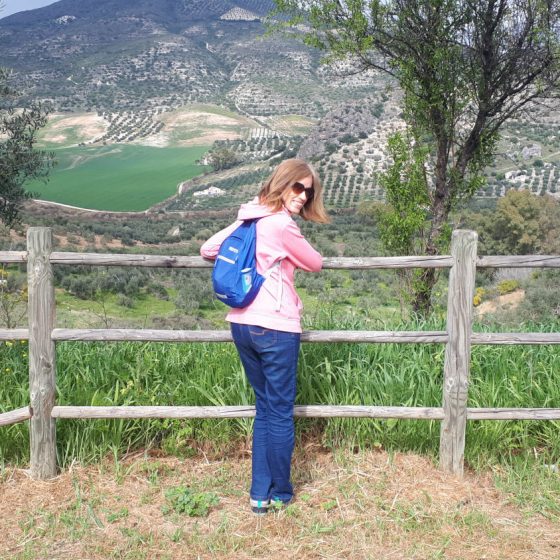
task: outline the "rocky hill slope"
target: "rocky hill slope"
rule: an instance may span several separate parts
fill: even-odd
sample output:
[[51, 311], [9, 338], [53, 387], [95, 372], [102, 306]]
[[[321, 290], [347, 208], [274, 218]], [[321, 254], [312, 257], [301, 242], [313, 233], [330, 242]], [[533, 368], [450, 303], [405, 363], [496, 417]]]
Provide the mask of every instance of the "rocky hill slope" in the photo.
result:
[[284, 37], [264, 38], [263, 17], [274, 7], [270, 0], [158, 0], [101, 0], [94, 2], [83, 0], [62, 0], [50, 6], [0, 19], [0, 65], [12, 68], [18, 85], [30, 99], [48, 100], [60, 111], [96, 111], [170, 109], [191, 102], [211, 102], [226, 105], [244, 114], [263, 115], [295, 113], [317, 118], [335, 105], [339, 99], [360, 97], [371, 86], [372, 78], [360, 82], [333, 80], [332, 73], [321, 67], [318, 53]]

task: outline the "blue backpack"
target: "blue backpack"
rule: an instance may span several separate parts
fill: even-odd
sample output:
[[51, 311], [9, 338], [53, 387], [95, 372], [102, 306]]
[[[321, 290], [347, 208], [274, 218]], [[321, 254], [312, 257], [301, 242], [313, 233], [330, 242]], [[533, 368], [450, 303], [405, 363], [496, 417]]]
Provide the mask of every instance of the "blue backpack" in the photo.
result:
[[222, 243], [214, 265], [212, 276], [213, 287], [216, 297], [230, 307], [241, 308], [248, 306], [256, 297], [265, 279], [266, 278], [257, 272], [256, 263], [256, 227], [259, 218], [245, 221], [232, 233]]

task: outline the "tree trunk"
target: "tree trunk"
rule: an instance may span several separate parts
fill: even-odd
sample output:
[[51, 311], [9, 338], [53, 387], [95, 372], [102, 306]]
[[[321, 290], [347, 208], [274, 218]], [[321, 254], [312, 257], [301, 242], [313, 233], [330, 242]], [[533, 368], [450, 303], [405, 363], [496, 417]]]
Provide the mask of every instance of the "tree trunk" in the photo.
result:
[[[450, 193], [452, 186], [448, 180], [448, 170], [450, 139], [443, 131], [443, 127], [439, 127], [441, 134], [438, 143], [436, 163], [434, 173], [435, 187], [430, 209], [431, 219], [431, 225], [426, 239], [425, 254], [431, 256], [438, 255], [441, 247], [441, 237], [444, 227], [447, 223], [450, 210]], [[413, 285], [412, 307], [414, 312], [423, 316], [428, 316], [432, 308], [432, 293], [439, 276], [439, 270], [432, 268], [428, 268], [421, 271]]]

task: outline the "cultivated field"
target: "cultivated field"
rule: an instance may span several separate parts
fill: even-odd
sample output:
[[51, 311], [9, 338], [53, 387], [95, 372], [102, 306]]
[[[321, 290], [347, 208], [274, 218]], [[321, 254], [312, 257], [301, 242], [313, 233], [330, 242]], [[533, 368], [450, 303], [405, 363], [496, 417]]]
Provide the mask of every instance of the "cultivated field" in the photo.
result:
[[78, 207], [114, 211], [142, 211], [174, 194], [178, 184], [200, 174], [207, 169], [194, 163], [209, 149], [215, 140], [248, 138], [252, 131], [262, 128], [259, 123], [219, 106], [196, 104], [165, 112], [152, 110], [139, 113], [110, 113], [54, 114], [50, 116], [47, 126], [41, 130], [38, 139], [38, 147], [54, 152], [58, 165], [51, 173], [48, 185], [38, 182], [29, 184], [28, 188], [38, 194], [37, 198]]
[[58, 164], [48, 183], [35, 182], [29, 185], [29, 189], [37, 194], [38, 198], [83, 208], [114, 211], [142, 211], [174, 194], [179, 183], [203, 172], [206, 168], [195, 163], [207, 150], [208, 146], [197, 146], [181, 148], [159, 148], [127, 144], [126, 145], [96, 146], [68, 148], [54, 150]]

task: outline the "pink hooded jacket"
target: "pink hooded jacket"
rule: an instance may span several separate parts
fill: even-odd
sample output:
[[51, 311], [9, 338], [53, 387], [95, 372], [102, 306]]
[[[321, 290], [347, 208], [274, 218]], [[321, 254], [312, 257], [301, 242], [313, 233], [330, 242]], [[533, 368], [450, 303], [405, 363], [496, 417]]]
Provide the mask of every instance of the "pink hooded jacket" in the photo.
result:
[[214, 235], [202, 245], [200, 252], [204, 258], [215, 259], [222, 243], [240, 224], [243, 219], [264, 218], [257, 222], [257, 244], [256, 249], [257, 271], [267, 277], [254, 301], [249, 306], [240, 309], [232, 308], [225, 320], [235, 323], [253, 325], [288, 332], [302, 332], [300, 321], [303, 305], [294, 288], [294, 272], [297, 267], [307, 271], [316, 272], [322, 269], [322, 257], [305, 239], [286, 208], [274, 213], [267, 207], [258, 203], [256, 198], [249, 203], [242, 205], [239, 211], [237, 221]]

